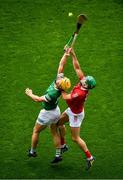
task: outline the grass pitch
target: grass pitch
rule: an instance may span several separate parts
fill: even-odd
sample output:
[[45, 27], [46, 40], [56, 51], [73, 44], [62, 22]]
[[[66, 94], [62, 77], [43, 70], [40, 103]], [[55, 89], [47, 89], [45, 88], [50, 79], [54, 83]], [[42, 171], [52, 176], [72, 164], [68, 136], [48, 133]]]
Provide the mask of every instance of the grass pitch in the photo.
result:
[[[122, 91], [123, 86], [122, 83], [123, 72], [122, 51], [123, 46], [122, 42], [123, 16], [123, 5], [121, 0], [76, 0], [78, 1], [70, 0], [46, 0], [0, 0], [0, 92], [1, 96], [0, 105], [0, 179], [7, 179], [9, 178], [14, 179], [98, 179], [104, 179], [108, 178], [113, 179], [123, 178], [122, 168], [123, 170], [123, 133], [122, 108], [123, 104]], [[76, 16], [82, 13], [87, 14], [88, 20], [81, 30], [76, 43], [75, 48], [79, 61], [84, 72], [95, 77], [97, 81], [97, 87], [91, 92], [85, 107], [86, 116], [81, 131], [81, 137], [85, 139], [90, 150], [97, 158], [95, 164], [90, 172], [85, 172], [85, 164], [84, 155], [76, 145], [71, 140], [69, 127], [67, 124], [67, 134], [66, 138], [69, 146], [69, 151], [64, 156], [64, 160], [57, 166], [51, 168], [50, 163], [54, 155], [55, 150], [53, 146], [52, 138], [48, 129], [41, 133], [38, 149], [38, 157], [34, 159], [29, 159], [26, 155], [27, 151], [30, 146], [31, 136], [33, 127], [41, 106], [37, 103], [32, 102], [24, 93], [25, 87], [31, 87], [35, 94], [42, 95], [49, 84], [55, 78], [59, 61], [63, 53], [63, 47], [75, 29]], [[69, 60], [64, 72], [72, 81], [73, 86], [77, 81], [76, 75], [72, 68], [71, 60]], [[60, 105], [62, 112], [67, 107], [64, 101], [60, 100]], [[69, 11], [75, 15], [68, 17]]]

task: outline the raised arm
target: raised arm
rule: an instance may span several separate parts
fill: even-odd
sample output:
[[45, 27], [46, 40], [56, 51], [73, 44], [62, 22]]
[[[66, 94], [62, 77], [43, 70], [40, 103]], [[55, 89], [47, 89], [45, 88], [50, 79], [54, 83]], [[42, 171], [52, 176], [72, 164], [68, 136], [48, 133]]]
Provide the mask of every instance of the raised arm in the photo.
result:
[[43, 96], [40, 97], [36, 95], [34, 95], [31, 89], [27, 88], [25, 91], [26, 95], [28, 96], [33, 100], [37, 102], [47, 101], [45, 97]]
[[67, 59], [69, 55], [67, 52], [65, 52], [61, 59], [59, 63], [58, 71], [58, 75], [59, 74], [64, 72], [64, 67], [66, 63]]
[[84, 75], [84, 73], [82, 71], [79, 63], [75, 53], [73, 49], [71, 49], [71, 53], [73, 65], [75, 71], [79, 79], [82, 79]]
[[62, 95], [61, 93], [63, 99], [66, 100], [70, 100], [71, 98], [71, 94], [68, 94], [64, 91], [62, 91]]

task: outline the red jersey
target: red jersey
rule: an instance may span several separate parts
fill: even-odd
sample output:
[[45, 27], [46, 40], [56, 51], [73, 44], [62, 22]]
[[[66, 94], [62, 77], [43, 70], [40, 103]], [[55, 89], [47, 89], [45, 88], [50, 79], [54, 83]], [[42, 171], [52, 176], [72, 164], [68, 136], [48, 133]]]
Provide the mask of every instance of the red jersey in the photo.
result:
[[84, 89], [82, 89], [80, 84], [79, 84], [75, 86], [71, 92], [71, 99], [67, 100], [66, 101], [68, 105], [73, 113], [78, 114], [82, 112], [84, 107], [84, 103], [88, 94], [88, 90]]

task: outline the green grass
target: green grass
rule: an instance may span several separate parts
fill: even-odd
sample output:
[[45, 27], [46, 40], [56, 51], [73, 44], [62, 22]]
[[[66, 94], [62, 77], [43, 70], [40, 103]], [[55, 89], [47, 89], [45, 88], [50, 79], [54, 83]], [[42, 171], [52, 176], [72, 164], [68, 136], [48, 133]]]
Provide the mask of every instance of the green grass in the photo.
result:
[[[4, 0], [0, 0], [0, 95], [1, 93], [0, 102], [0, 179], [6, 179], [10, 178], [15, 179], [58, 179], [104, 179], [108, 178], [113, 179], [123, 179], [123, 129], [123, 120], [122, 109], [123, 105], [122, 82], [123, 73], [122, 50], [123, 46], [122, 42], [123, 16], [123, 4], [121, 0], [59, 0]], [[52, 138], [48, 129], [40, 134], [40, 140], [38, 148], [38, 158], [34, 159], [28, 159], [26, 152], [30, 145], [32, 129], [40, 109], [40, 104], [33, 102], [25, 96], [24, 91], [26, 87], [32, 88], [36, 94], [41, 95], [53, 79], [55, 78], [59, 61], [63, 53], [63, 47], [69, 38], [75, 27], [76, 16], [84, 11], [88, 16], [88, 21], [81, 31], [75, 46], [76, 52], [83, 71], [87, 74], [93, 75], [97, 81], [97, 87], [92, 91], [85, 106], [86, 116], [81, 131], [81, 135], [85, 140], [91, 152], [95, 155], [97, 159], [93, 168], [90, 172], [86, 172], [84, 168], [85, 164], [84, 159], [84, 155], [76, 145], [71, 140], [69, 127], [67, 124], [67, 133], [66, 138], [70, 149], [68, 153], [64, 154], [64, 159], [62, 163], [54, 167], [49, 166], [54, 154], [55, 150], [53, 146]], [[71, 60], [69, 60], [65, 70], [66, 76], [70, 77], [73, 85], [78, 81], [72, 68]], [[67, 107], [64, 101], [60, 100], [60, 105], [62, 112]], [[74, 17], [68, 17], [68, 12], [73, 12]]]

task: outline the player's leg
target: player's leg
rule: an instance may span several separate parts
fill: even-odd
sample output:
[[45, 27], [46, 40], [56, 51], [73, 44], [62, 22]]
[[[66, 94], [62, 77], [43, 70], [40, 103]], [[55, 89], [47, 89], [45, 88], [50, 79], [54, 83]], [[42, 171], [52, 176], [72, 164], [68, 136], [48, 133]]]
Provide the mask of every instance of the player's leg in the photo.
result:
[[63, 112], [60, 117], [57, 123], [58, 126], [62, 126], [63, 125], [70, 120], [69, 119], [69, 118], [66, 112]]
[[80, 127], [70, 127], [71, 129], [71, 136], [73, 141], [78, 144], [81, 149], [85, 152], [89, 151], [88, 150], [87, 146], [85, 142], [85, 141], [80, 138]]
[[61, 141], [61, 149], [62, 153], [66, 152], [68, 149], [68, 145], [67, 147], [65, 138], [66, 132], [66, 128], [64, 124], [64, 123], [69, 121], [68, 114], [67, 116], [66, 112], [63, 112], [62, 115], [61, 115], [59, 120], [57, 124], [59, 128], [60, 137]]
[[40, 112], [36, 121], [36, 123], [33, 130], [32, 139], [32, 144], [31, 148], [29, 152], [29, 156], [33, 156], [33, 157], [37, 155], [35, 155], [36, 153], [36, 149], [38, 142], [39, 135], [40, 131], [44, 130], [49, 124], [49, 121], [51, 120], [49, 120], [52, 115], [52, 111], [47, 111], [44, 109], [43, 108]]
[[65, 125], [61, 125], [63, 126], [59, 126], [58, 130], [59, 129], [60, 138], [61, 146], [61, 153], [65, 153], [64, 152], [68, 151], [68, 147], [66, 143], [66, 137], [65, 139], [66, 133], [66, 129]]
[[59, 134], [57, 124], [51, 124], [50, 126], [52, 137], [53, 135], [53, 139], [56, 150], [55, 158], [54, 159], [51, 163], [57, 163], [62, 160], [61, 151], [60, 134], [59, 136]]
[[77, 115], [75, 115], [69, 108], [67, 112], [67, 113], [69, 117], [69, 122], [71, 130], [71, 133], [72, 139], [81, 149], [85, 154], [87, 159], [86, 163], [87, 167], [87, 170], [91, 167], [94, 160], [94, 157], [93, 157], [88, 149], [88, 148], [85, 142], [80, 136], [80, 128], [82, 123], [84, 119], [84, 111], [81, 113]]
[[93, 157], [88, 149], [88, 148], [85, 142], [80, 136], [80, 127], [71, 127], [71, 133], [72, 139], [75, 143], [79, 145], [79, 146], [83, 151], [85, 154], [87, 159], [86, 160], [86, 170], [89, 170], [91, 168], [93, 161], [94, 163], [95, 158]]
[[39, 133], [47, 127], [46, 125], [42, 125], [38, 123], [36, 123], [33, 129], [32, 137], [31, 144], [31, 150], [30, 148], [28, 156], [31, 157], [36, 157], [37, 156], [36, 152], [36, 148], [38, 143], [39, 135]]
[[58, 127], [60, 136], [61, 142], [61, 148], [66, 144], [65, 137], [66, 133], [66, 129], [65, 125], [61, 125], [60, 127], [59, 125], [59, 129]]

